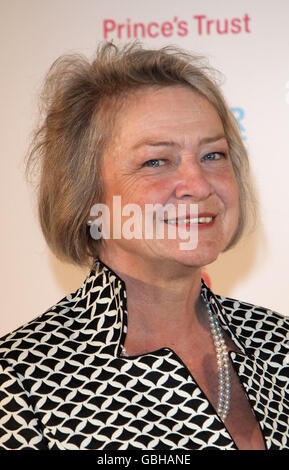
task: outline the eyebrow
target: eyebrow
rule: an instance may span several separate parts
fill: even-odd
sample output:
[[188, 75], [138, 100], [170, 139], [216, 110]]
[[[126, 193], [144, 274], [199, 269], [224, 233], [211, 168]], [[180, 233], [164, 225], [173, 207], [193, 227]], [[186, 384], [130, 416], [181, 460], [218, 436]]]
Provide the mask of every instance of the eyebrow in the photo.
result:
[[[144, 146], [159, 147], [165, 146], [170, 147], [175, 147], [180, 145], [173, 141], [159, 141], [151, 139], [151, 140], [146, 139], [139, 142], [133, 147], [134, 150]], [[225, 139], [226, 141], [226, 136], [223, 134], [217, 134], [219, 135], [204, 137], [198, 141], [198, 145], [202, 145], [204, 144], [216, 142], [220, 140]]]
[[209, 137], [205, 137], [202, 139], [200, 139], [199, 144], [209, 143], [216, 142], [223, 139], [227, 140], [225, 134], [220, 134], [218, 135]]

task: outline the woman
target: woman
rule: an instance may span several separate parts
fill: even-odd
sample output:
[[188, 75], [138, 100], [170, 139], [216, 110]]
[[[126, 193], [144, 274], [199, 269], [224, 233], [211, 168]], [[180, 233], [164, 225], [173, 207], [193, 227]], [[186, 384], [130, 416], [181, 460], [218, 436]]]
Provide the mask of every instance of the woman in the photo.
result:
[[[288, 370], [286, 360], [289, 349], [286, 339], [289, 329], [288, 320], [278, 314], [250, 304], [214, 295], [201, 279], [201, 269], [238, 241], [244, 230], [252, 197], [249, 184], [247, 156], [236, 125], [218, 88], [199, 60], [182, 51], [169, 48], [152, 51], [135, 45], [118, 48], [110, 43], [100, 47], [92, 64], [80, 57], [65, 57], [54, 63], [46, 83], [47, 111], [42, 127], [37, 132], [29, 163], [40, 162], [39, 212], [42, 229], [50, 246], [57, 255], [79, 264], [95, 259], [93, 267], [83, 286], [37, 318], [2, 340], [1, 347], [1, 448], [9, 449], [289, 449], [288, 413]], [[148, 206], [153, 208], [150, 228], [163, 227], [162, 236], [148, 236], [142, 219]], [[121, 210], [125, 207], [139, 209], [133, 223], [127, 228]], [[99, 207], [106, 207], [106, 218], [99, 215]], [[122, 208], [115, 213], [115, 195]], [[184, 246], [184, 235], [188, 235], [190, 244]]]

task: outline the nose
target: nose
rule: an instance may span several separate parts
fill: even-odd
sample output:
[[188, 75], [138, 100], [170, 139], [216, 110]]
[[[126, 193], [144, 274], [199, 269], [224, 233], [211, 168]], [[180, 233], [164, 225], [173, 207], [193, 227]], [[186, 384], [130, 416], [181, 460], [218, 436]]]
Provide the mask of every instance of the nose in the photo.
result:
[[178, 199], [190, 199], [195, 202], [199, 202], [208, 198], [212, 195], [214, 191], [208, 175], [206, 171], [201, 167], [199, 163], [192, 161], [192, 159], [186, 159], [186, 161], [181, 164], [176, 175], [175, 188], [175, 197]]

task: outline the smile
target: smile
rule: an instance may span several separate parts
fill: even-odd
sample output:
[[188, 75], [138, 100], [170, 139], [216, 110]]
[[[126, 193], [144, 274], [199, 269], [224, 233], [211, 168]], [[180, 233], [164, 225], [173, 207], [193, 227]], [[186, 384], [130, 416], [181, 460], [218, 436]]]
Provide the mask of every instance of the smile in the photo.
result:
[[164, 223], [171, 225], [190, 224], [190, 225], [197, 224], [210, 224], [214, 219], [214, 217], [212, 216], [206, 216], [208, 217], [189, 218], [181, 219], [177, 219], [163, 220]]

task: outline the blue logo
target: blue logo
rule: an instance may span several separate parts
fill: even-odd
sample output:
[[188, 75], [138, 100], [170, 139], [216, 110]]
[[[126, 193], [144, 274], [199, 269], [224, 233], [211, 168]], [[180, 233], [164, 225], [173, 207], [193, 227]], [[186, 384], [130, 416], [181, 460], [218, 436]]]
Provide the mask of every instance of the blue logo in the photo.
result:
[[246, 132], [243, 121], [244, 121], [245, 116], [245, 112], [243, 108], [237, 107], [232, 107], [234, 108], [229, 108], [236, 119], [241, 133], [242, 140], [246, 142], [247, 138], [245, 134]]

